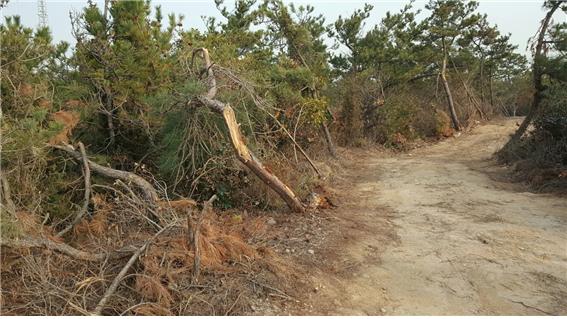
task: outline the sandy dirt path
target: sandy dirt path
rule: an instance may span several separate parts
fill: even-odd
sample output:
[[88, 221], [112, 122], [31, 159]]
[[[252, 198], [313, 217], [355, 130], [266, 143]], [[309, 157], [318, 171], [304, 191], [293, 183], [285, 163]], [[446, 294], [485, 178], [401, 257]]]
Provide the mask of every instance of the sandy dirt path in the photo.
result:
[[313, 314], [373, 315], [522, 315], [567, 314], [567, 199], [548, 195], [530, 193], [519, 186], [494, 179], [503, 170], [490, 159], [515, 128], [516, 119], [496, 121], [476, 128], [471, 132], [404, 155], [387, 156], [374, 152], [365, 152], [352, 157], [357, 163], [348, 168], [343, 181], [335, 190], [345, 195], [341, 207], [335, 211], [344, 242], [330, 245], [335, 254], [327, 254], [322, 261], [326, 265], [315, 271], [315, 281], [319, 285], [309, 297]]

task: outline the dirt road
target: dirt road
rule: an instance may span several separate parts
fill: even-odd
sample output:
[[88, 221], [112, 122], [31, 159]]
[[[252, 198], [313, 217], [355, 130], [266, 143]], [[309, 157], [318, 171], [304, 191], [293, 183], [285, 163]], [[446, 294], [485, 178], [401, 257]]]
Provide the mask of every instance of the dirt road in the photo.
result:
[[387, 156], [374, 152], [359, 153], [352, 159], [358, 162], [348, 169], [345, 179], [336, 190], [344, 194], [343, 205], [336, 211], [346, 247], [336, 243], [333, 247], [335, 254], [326, 254], [327, 267], [316, 270], [315, 281], [319, 284], [309, 299], [314, 314], [373, 315], [518, 315], [567, 314], [567, 199], [528, 192], [513, 184], [494, 180], [502, 171], [490, 158], [515, 128], [515, 120], [505, 120], [478, 127], [469, 133], [405, 155]]

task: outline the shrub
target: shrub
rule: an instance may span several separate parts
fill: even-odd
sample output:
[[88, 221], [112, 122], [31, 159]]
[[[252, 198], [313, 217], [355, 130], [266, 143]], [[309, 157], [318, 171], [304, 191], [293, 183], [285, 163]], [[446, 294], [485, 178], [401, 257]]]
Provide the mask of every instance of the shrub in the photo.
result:
[[544, 99], [542, 102], [542, 113], [534, 121], [534, 125], [536, 130], [536, 134], [549, 134], [554, 139], [558, 141], [567, 137], [567, 85], [555, 84], [546, 91]]

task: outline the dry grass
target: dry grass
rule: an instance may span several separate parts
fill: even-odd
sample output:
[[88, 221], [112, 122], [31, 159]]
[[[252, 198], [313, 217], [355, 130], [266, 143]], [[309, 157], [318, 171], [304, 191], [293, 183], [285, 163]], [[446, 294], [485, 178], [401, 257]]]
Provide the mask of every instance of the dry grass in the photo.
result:
[[[171, 206], [160, 211], [162, 219], [176, 222], [176, 226], [166, 232], [154, 242], [126, 276], [106, 307], [103, 314], [160, 315], [209, 315], [242, 314], [250, 312], [250, 304], [263, 300], [276, 290], [282, 292], [277, 294], [287, 296], [286, 287], [292, 274], [296, 273], [286, 260], [279, 257], [265, 244], [264, 237], [268, 230], [265, 217], [236, 212], [214, 213], [204, 219], [199, 243], [201, 252], [201, 276], [198, 285], [191, 282], [194, 255], [187, 241], [186, 210], [177, 211]], [[0, 296], [2, 315], [84, 315], [92, 311], [116, 275], [126, 262], [127, 258], [97, 262], [80, 261], [52, 251], [40, 249], [15, 250], [3, 247], [1, 256], [2, 288]], [[67, 242], [79, 249], [91, 252], [108, 251], [129, 245], [138, 246], [155, 232], [151, 224], [138, 215], [138, 208], [127, 205], [124, 198], [98, 194], [91, 200], [96, 211], [76, 227]], [[18, 217], [23, 227], [23, 236], [46, 236], [54, 240], [64, 240], [53, 236], [53, 230], [43, 226], [32, 214], [19, 213]]]

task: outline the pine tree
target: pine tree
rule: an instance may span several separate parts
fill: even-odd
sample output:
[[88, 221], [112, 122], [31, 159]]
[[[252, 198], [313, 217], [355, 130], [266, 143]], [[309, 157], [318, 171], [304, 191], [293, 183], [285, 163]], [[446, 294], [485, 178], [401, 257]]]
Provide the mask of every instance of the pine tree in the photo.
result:
[[426, 9], [431, 11], [431, 15], [427, 18], [427, 32], [424, 38], [426, 45], [432, 48], [439, 71], [440, 78], [447, 98], [448, 108], [454, 130], [461, 130], [461, 125], [459, 121], [448, 77], [447, 66], [455, 49], [456, 44], [461, 40], [469, 29], [480, 19], [480, 15], [474, 13], [479, 3], [472, 1], [465, 2], [458, 0], [432, 0], [426, 5]]

